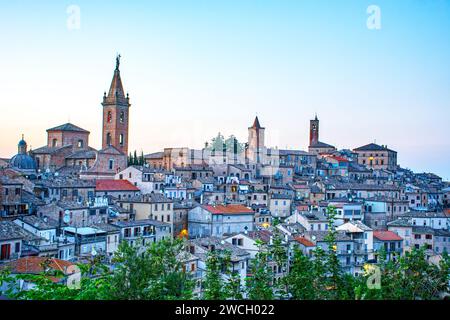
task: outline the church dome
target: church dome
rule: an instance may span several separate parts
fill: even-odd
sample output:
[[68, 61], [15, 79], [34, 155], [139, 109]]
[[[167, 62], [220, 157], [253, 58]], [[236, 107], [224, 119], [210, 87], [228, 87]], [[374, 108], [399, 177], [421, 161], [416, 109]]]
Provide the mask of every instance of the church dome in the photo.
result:
[[23, 147], [27, 146], [27, 142], [26, 144], [25, 140], [21, 139], [18, 144], [18, 147]]
[[36, 163], [34, 159], [30, 156], [27, 154], [16, 154], [10, 161], [10, 165], [15, 168], [23, 170], [36, 170]]
[[27, 144], [22, 135], [22, 139], [19, 141], [18, 146], [18, 154], [11, 158], [10, 163], [10, 165], [14, 168], [21, 170], [28, 170], [26, 171], [32, 170], [36, 170], [36, 163], [34, 159], [27, 153]]

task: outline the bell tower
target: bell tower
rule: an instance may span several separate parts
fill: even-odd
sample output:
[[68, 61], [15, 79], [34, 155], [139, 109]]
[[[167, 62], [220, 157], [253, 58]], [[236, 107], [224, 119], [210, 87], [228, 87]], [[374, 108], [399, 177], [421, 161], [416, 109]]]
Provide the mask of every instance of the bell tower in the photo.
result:
[[248, 157], [251, 162], [258, 164], [263, 163], [262, 159], [264, 155], [265, 142], [264, 139], [265, 134], [265, 129], [260, 124], [257, 115], [252, 126], [248, 128]]
[[119, 69], [121, 55], [116, 56], [116, 66], [110, 88], [108, 94], [104, 93], [102, 105], [103, 107], [103, 119], [102, 142], [102, 149], [112, 146], [119, 150], [126, 155], [128, 153], [129, 115], [129, 108], [130, 106], [128, 93], [125, 97]]
[[311, 146], [316, 145], [319, 141], [319, 121], [316, 115], [314, 120], [310, 120], [310, 138], [309, 145]]

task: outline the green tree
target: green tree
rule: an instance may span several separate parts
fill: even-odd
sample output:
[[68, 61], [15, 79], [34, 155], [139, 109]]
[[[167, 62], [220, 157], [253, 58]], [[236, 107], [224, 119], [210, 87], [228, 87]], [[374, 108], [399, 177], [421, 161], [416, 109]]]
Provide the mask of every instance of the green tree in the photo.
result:
[[111, 294], [114, 299], [125, 300], [145, 300], [149, 299], [158, 300], [192, 299], [194, 283], [188, 273], [184, 272], [182, 266], [182, 262], [178, 259], [178, 255], [183, 249], [184, 245], [181, 239], [166, 239], [143, 246], [131, 246], [126, 241], [121, 242], [119, 249], [113, 260], [118, 265], [111, 278]]
[[277, 296], [281, 298], [286, 298], [288, 294], [288, 285], [286, 275], [289, 262], [288, 259], [288, 252], [284, 241], [284, 237], [281, 232], [277, 227], [280, 223], [278, 219], [274, 217], [272, 224], [272, 242], [269, 246], [269, 253], [271, 260], [275, 262], [275, 266], [277, 270], [281, 269], [281, 275], [278, 275], [278, 281], [274, 284], [274, 288]]
[[248, 298], [252, 300], [269, 300], [273, 299], [274, 295], [272, 286], [273, 280], [273, 271], [269, 268], [268, 264], [269, 258], [269, 252], [263, 248], [263, 242], [257, 239], [256, 244], [258, 248], [258, 252], [255, 257], [251, 262], [250, 267], [250, 275], [247, 276], [246, 281], [246, 286]]
[[140, 166], [143, 166], [145, 163], [145, 159], [143, 151], [141, 149], [141, 153], [139, 157], [139, 161], [138, 161]]
[[293, 299], [300, 300], [311, 300], [316, 297], [315, 292], [314, 283], [315, 279], [313, 271], [313, 264], [310, 258], [304, 255], [297, 245], [293, 250], [293, 258], [290, 267], [288, 277], [287, 275], [286, 280], [288, 287], [288, 291], [291, 295]]
[[204, 281], [202, 282], [203, 290], [203, 295], [204, 299], [211, 300], [222, 300], [226, 298], [225, 293], [226, 293], [223, 286], [222, 272], [223, 264], [223, 260], [220, 253], [216, 250], [212, 250], [208, 252], [206, 263], [206, 273]]

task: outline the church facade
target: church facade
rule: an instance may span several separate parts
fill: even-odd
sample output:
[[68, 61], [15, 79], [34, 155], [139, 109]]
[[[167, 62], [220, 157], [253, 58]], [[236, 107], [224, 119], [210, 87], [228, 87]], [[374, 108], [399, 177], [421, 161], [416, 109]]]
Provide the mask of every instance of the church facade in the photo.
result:
[[47, 145], [31, 151], [31, 154], [35, 160], [37, 169], [41, 172], [53, 172], [64, 169], [79, 173], [81, 178], [92, 179], [110, 178], [127, 167], [129, 115], [129, 95], [125, 95], [120, 75], [120, 55], [116, 60], [116, 66], [109, 92], [104, 94], [102, 104], [103, 121], [102, 128], [102, 147], [99, 151], [89, 145], [90, 132], [73, 124], [69, 123], [54, 127], [47, 130]]

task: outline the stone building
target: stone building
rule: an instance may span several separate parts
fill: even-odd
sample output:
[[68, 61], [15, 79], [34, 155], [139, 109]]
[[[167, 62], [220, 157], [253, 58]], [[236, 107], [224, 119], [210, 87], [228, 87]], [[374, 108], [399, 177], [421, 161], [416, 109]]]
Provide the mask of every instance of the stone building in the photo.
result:
[[47, 145], [34, 150], [31, 153], [35, 160], [37, 169], [41, 171], [49, 171], [53, 172], [65, 167], [71, 167], [77, 169], [81, 178], [90, 179], [98, 179], [111, 178], [118, 172], [127, 167], [129, 112], [130, 103], [128, 94], [125, 96], [120, 75], [119, 66], [119, 56], [116, 61], [116, 66], [108, 95], [104, 94], [103, 100], [102, 149], [97, 150], [89, 146], [89, 136], [90, 132], [71, 123], [68, 123], [51, 128], [47, 130]]
[[380, 169], [395, 170], [397, 167], [397, 152], [393, 150], [387, 148], [387, 146], [381, 146], [374, 143], [372, 143], [359, 147], [353, 150], [358, 156], [358, 164], [363, 165], [371, 169]]

